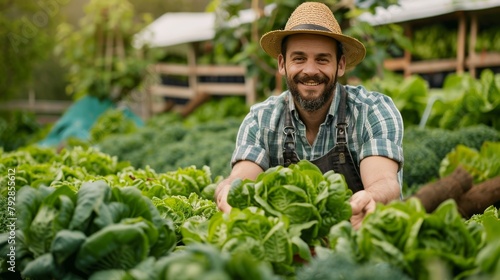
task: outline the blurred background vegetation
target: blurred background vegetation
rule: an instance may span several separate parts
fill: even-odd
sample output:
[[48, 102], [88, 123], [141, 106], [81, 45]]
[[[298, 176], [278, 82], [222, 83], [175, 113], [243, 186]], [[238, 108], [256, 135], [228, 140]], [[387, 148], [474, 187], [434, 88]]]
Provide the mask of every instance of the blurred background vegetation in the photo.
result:
[[[0, 0], [0, 49], [0, 102], [10, 99], [27, 99], [31, 90], [39, 99], [58, 100], [72, 100], [71, 96], [66, 93], [68, 67], [62, 64], [60, 55], [55, 54], [54, 49], [58, 43], [56, 39], [57, 28], [62, 22], [77, 28], [80, 20], [85, 16], [85, 6], [89, 4], [91, 0], [61, 0], [35, 1], [22, 1]], [[167, 12], [199, 12], [204, 11], [209, 2], [208, 0], [183, 0], [181, 4], [174, 0], [130, 0], [137, 15], [149, 14], [152, 18], [156, 18]]]
[[[68, 100], [72, 99], [68, 92], [77, 91], [73, 86], [68, 88], [71, 61], [65, 61], [64, 52], [55, 52], [61, 44], [61, 25], [72, 26], [71, 32], [79, 32], [84, 36], [94, 30], [88, 24], [82, 25], [81, 20], [90, 15], [86, 8], [91, 0], [49, 0], [44, 2], [0, 0], [0, 21], [4, 27], [0, 32], [0, 83], [2, 87], [0, 102], [10, 99], [27, 99], [30, 94], [35, 94], [37, 99]], [[276, 10], [271, 17], [260, 17], [256, 22], [227, 29], [220, 25], [213, 43], [213, 48], [199, 56], [200, 63], [242, 63], [248, 66], [251, 73], [259, 77], [258, 92], [261, 96], [266, 95], [277, 86], [274, 72], [275, 64], [274, 60], [265, 55], [258, 45], [258, 40], [263, 33], [273, 29], [283, 28], [289, 15], [295, 7], [305, 1], [297, 0], [270, 1], [266, 0], [242, 0], [238, 1], [218, 0], [189, 0], [180, 2], [171, 0], [164, 1], [156, 0], [131, 0], [122, 2], [131, 4], [134, 17], [130, 32], [145, 23], [142, 19], [147, 15], [149, 19], [153, 20], [168, 12], [191, 12], [216, 11], [218, 23], [223, 22], [236, 15], [240, 10], [248, 8], [257, 8], [261, 10], [268, 4], [276, 4]], [[363, 37], [369, 51], [365, 64], [361, 66], [351, 75], [363, 78], [372, 76], [374, 71], [380, 72], [380, 62], [386, 52], [387, 46], [392, 46], [396, 42], [406, 48], [402, 31], [390, 25], [386, 31], [377, 30], [377, 34], [365, 24], [359, 23], [349, 31], [349, 22], [345, 18], [354, 18], [363, 11], [373, 11], [376, 6], [385, 6], [398, 2], [394, 0], [372, 1], [361, 0], [356, 1], [346, 1], [324, 0], [332, 8], [347, 33], [359, 38]], [[89, 47], [65, 44], [66, 52], [74, 52], [73, 56], [87, 52]], [[110, 1], [98, 1], [103, 6]], [[89, 82], [82, 78], [81, 84]], [[103, 73], [92, 73], [95, 77]], [[364, 6], [361, 11], [358, 6]]]

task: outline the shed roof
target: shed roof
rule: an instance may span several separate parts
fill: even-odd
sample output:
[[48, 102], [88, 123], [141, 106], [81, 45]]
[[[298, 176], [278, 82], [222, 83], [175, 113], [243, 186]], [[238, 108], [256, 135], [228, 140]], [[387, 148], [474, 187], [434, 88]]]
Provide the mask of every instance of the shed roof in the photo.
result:
[[443, 15], [459, 11], [469, 11], [489, 9], [491, 8], [500, 7], [500, 0], [399, 0], [399, 5], [394, 5], [387, 8], [377, 8], [375, 14], [365, 13], [360, 16], [359, 20], [371, 23], [373, 25], [380, 25], [410, 21], [420, 19]]
[[[183, 44], [193, 42], [197, 42], [214, 39], [215, 33], [215, 13], [211, 12], [201, 12], [197, 13], [183, 12], [179, 13], [166, 13], [157, 19], [136, 35], [134, 45], [139, 46], [146, 43], [151, 47], [165, 47]], [[235, 26], [240, 24], [252, 22], [256, 17], [255, 12], [251, 9], [240, 10], [239, 15], [226, 23], [229, 26]], [[265, 7], [265, 13], [268, 14], [276, 6], [272, 4]]]

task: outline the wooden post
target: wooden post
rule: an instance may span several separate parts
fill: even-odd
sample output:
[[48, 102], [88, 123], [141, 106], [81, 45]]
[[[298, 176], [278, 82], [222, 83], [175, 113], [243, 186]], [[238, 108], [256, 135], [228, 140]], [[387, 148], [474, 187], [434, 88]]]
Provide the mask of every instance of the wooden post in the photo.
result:
[[474, 13], [472, 13], [471, 16], [470, 36], [469, 40], [468, 59], [468, 63], [469, 71], [470, 75], [474, 78], [476, 77], [476, 59], [477, 61], [476, 54], [476, 50], [475, 52], [477, 37], [478, 30], [477, 15]]
[[35, 99], [36, 99], [34, 90], [31, 88], [30, 87], [29, 93], [29, 97], [28, 102], [30, 110], [35, 110], [35, 105], [36, 107], [35, 102], [36, 102]]
[[464, 72], [465, 54], [466, 29], [466, 18], [464, 13], [463, 12], [459, 12], [458, 32], [457, 43], [457, 60], [456, 71], [458, 74], [462, 74]]
[[193, 44], [189, 44], [189, 47], [187, 51], [187, 57], [189, 70], [188, 71], [188, 76], [189, 86], [193, 91], [195, 96], [196, 95], [198, 94], [197, 84], [198, 84], [197, 78], [196, 61], [196, 55]]
[[256, 101], [256, 94], [255, 89], [256, 79], [255, 77], [251, 77], [247, 74], [245, 77], [246, 97], [246, 104], [250, 106], [251, 105], [253, 105]]
[[[404, 53], [404, 65], [403, 67], [404, 77], [408, 77], [412, 75], [410, 68], [411, 60], [412, 60], [411, 56], [411, 52], [407, 50], [405, 50]], [[407, 37], [411, 39], [412, 35], [412, 31], [411, 26], [409, 23], [404, 25], [404, 31]]]

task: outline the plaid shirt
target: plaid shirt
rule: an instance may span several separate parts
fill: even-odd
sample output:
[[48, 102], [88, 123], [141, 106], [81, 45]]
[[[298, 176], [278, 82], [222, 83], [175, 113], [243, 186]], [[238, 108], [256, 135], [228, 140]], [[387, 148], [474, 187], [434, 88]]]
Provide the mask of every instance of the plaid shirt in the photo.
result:
[[[314, 160], [324, 155], [335, 146], [336, 134], [337, 112], [340, 101], [339, 93], [334, 95], [334, 99], [325, 120], [320, 126], [318, 134], [312, 145], [307, 142], [305, 124], [301, 121], [295, 108], [292, 97], [288, 90], [277, 96], [271, 96], [261, 103], [253, 105], [239, 128], [235, 150], [232, 157], [232, 165], [241, 160], [248, 160], [256, 163], [265, 170], [271, 167], [284, 164], [283, 153], [285, 111], [285, 96], [289, 96], [289, 109], [292, 113], [292, 119], [296, 132], [296, 151], [299, 159]], [[401, 115], [390, 97], [377, 92], [369, 92], [363, 87], [345, 86], [347, 94], [346, 121], [348, 125], [348, 145], [355, 162], [359, 165], [360, 160], [366, 157], [374, 155], [383, 156], [399, 162], [400, 183], [403, 160], [402, 140], [403, 136], [403, 123]], [[336, 93], [340, 91], [338, 83]]]

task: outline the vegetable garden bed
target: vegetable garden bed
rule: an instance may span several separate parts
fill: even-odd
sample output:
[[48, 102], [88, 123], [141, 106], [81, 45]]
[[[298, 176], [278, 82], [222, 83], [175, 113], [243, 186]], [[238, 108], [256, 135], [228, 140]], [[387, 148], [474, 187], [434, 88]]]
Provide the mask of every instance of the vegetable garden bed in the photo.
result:
[[[288, 168], [279, 167], [268, 170], [255, 181], [236, 181], [229, 195], [229, 201], [234, 208], [230, 214], [223, 214], [217, 210], [213, 197], [216, 184], [229, 173], [229, 162], [239, 124], [247, 109], [234, 99], [225, 99], [214, 106], [203, 106], [187, 118], [180, 120], [176, 115], [168, 114], [151, 118], [143, 128], [133, 127], [117, 110], [103, 114], [90, 132], [90, 139], [67, 139], [59, 149], [28, 145], [0, 153], [0, 259], [0, 278], [20, 279], [341, 279], [491, 279], [500, 277], [499, 201], [500, 135], [494, 128], [484, 125], [461, 127], [454, 129], [405, 127], [403, 180], [404, 200], [378, 206], [375, 212], [367, 216], [359, 230], [354, 230], [349, 223], [350, 209], [348, 202], [351, 195], [340, 175], [332, 173], [322, 174], [306, 161]], [[413, 108], [401, 109], [403, 116], [412, 116]]]
[[30, 146], [0, 155], [0, 172], [9, 176], [2, 176], [2, 223], [0, 243], [2, 278], [15, 276], [30, 279], [317, 279], [363, 279], [375, 277], [387, 277], [397, 279], [433, 279], [436, 269], [455, 279], [476, 279], [480, 277], [498, 277], [500, 272], [497, 261], [500, 257], [498, 230], [500, 226], [498, 209], [491, 205], [482, 213], [465, 220], [460, 214], [454, 200], [446, 200], [429, 214], [419, 200], [414, 198], [377, 206], [377, 210], [366, 218], [359, 230], [354, 230], [348, 222], [351, 210], [348, 201], [351, 193], [341, 175], [330, 172], [323, 175], [315, 166], [305, 161], [287, 168], [281, 167], [269, 169], [256, 180], [236, 182], [229, 195], [229, 203], [235, 207], [229, 215], [219, 212], [212, 200], [214, 189], [221, 176], [214, 176], [207, 166], [197, 168], [193, 166], [162, 173], [149, 168], [139, 169], [95, 149], [78, 147], [62, 150], [58, 153], [53, 149]]

